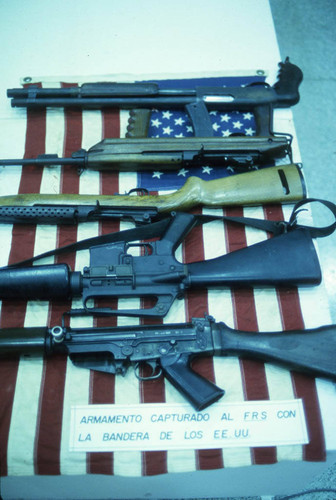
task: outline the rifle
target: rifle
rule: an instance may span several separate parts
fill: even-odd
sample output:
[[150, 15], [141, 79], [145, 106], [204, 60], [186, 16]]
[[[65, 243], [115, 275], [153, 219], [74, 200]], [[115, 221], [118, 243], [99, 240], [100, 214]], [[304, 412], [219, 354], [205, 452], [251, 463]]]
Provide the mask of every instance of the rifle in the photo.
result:
[[[281, 286], [316, 285], [321, 282], [321, 270], [312, 237], [329, 235], [336, 228], [336, 222], [326, 228], [314, 228], [297, 225], [296, 218], [302, 205], [313, 200], [297, 202], [289, 222], [277, 222], [259, 219], [209, 216], [178, 213], [154, 223], [119, 232], [88, 239], [32, 258], [10, 266], [0, 269], [0, 299], [37, 299], [41, 300], [66, 299], [73, 297], [82, 297], [83, 309], [71, 309], [70, 314], [74, 315], [93, 314], [98, 315], [153, 316], [165, 316], [176, 298], [182, 298], [187, 289], [194, 288], [233, 286]], [[225, 220], [248, 225], [275, 233], [274, 237], [250, 246], [213, 259], [185, 264], [175, 259], [174, 252], [190, 230], [197, 225], [215, 220]], [[71, 271], [66, 264], [36, 265], [29, 267], [22, 266], [48, 256], [86, 248], [90, 249], [90, 265], [81, 271]], [[101, 298], [136, 298], [156, 297], [157, 301], [153, 306], [136, 309], [114, 309], [108, 306], [91, 305], [90, 301]], [[336, 217], [336, 205], [327, 201], [319, 200], [331, 210]], [[129, 251], [135, 246], [145, 254], [134, 256]]]
[[[197, 356], [239, 356], [284, 364], [287, 367], [314, 375], [336, 379], [334, 356], [336, 344], [336, 325], [326, 326], [314, 329], [267, 333], [247, 332], [232, 329], [223, 323], [216, 323], [210, 315], [203, 318], [195, 318], [189, 323], [132, 326], [89, 328], [73, 328], [62, 326], [0, 329], [0, 356], [39, 354], [44, 352], [48, 355], [55, 353], [67, 354], [76, 366], [108, 373], [125, 375], [129, 365], [133, 365], [136, 376], [141, 380], [150, 380], [164, 375], [191, 404], [198, 412], [218, 401], [224, 395], [225, 391], [193, 371], [190, 365], [192, 359]], [[153, 372], [147, 377], [141, 376], [139, 366], [143, 364], [149, 364]]]
[[269, 165], [275, 158], [284, 158], [287, 154], [291, 160], [291, 149], [290, 140], [287, 136], [261, 137], [234, 137], [224, 138], [197, 138], [193, 137], [172, 139], [153, 138], [131, 139], [123, 138], [105, 139], [93, 146], [88, 150], [82, 149], [72, 153], [71, 157], [61, 158], [56, 154], [42, 154], [35, 158], [15, 159], [0, 159], [0, 166], [27, 165], [47, 166], [58, 165], [71, 165], [77, 167], [80, 173], [83, 169], [132, 171], [165, 169], [170, 170], [177, 170], [183, 167], [188, 168], [205, 166], [220, 167], [228, 166], [238, 170], [247, 170], [259, 165]]
[[151, 108], [170, 109], [185, 109], [191, 120], [196, 137], [213, 137], [213, 129], [208, 110], [226, 110], [254, 111], [257, 135], [266, 137], [272, 135], [271, 125], [273, 121], [273, 108], [285, 108], [296, 104], [300, 98], [298, 89], [303, 77], [302, 71], [297, 66], [290, 63], [288, 56], [285, 61], [278, 64], [280, 68], [277, 81], [272, 87], [263, 82], [242, 87], [197, 87], [193, 89], [160, 89], [156, 83], [85, 83], [79, 87], [61, 88], [42, 88], [32, 85], [22, 89], [7, 89], [7, 95], [11, 100], [11, 107], [25, 107], [31, 109], [38, 109], [48, 107], [67, 107], [87, 109], [117, 108], [121, 109], [132, 110], [129, 133], [129, 137], [145, 137]]
[[112, 196], [100, 195], [58, 194], [24, 194], [0, 197], [0, 223], [76, 224], [82, 222], [109, 219], [122, 219], [145, 223], [157, 219], [159, 215], [176, 210], [188, 210], [198, 205], [214, 207], [234, 205], [255, 205], [263, 203], [292, 202], [305, 198], [306, 194], [304, 182], [300, 167], [295, 164], [291, 164], [248, 172], [215, 180], [205, 181], [195, 177], [189, 177], [183, 187], [171, 194], [135, 196], [125, 195], [118, 195]]

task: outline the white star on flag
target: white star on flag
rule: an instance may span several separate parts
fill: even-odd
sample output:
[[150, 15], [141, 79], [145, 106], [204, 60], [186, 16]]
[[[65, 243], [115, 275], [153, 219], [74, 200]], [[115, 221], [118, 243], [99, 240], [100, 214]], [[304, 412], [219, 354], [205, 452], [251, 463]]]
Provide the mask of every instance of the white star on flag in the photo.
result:
[[213, 169], [212, 167], [208, 166], [203, 166], [202, 169], [202, 173], [205, 173], [210, 175], [210, 174]]
[[171, 118], [172, 114], [170, 111], [163, 111], [162, 113], [162, 117], [169, 120]]
[[163, 172], [158, 171], [154, 171], [152, 175], [152, 178], [156, 178], [160, 179], [163, 174]]
[[157, 119], [154, 120], [151, 120], [152, 126], [156, 127], [157, 128], [163, 123], [161, 122]]
[[182, 117], [178, 117], [180, 118], [174, 120], [175, 122], [176, 127], [177, 125], [181, 125], [182, 126], [185, 121]]
[[170, 135], [173, 131], [174, 130], [170, 128], [170, 126], [166, 127], [164, 127], [163, 130], [163, 134], [165, 134]]
[[179, 171], [177, 175], [179, 176], [181, 176], [185, 177], [189, 171], [183, 168], [180, 170]]
[[229, 122], [230, 118], [231, 117], [227, 114], [222, 115], [220, 116], [221, 120], [221, 122], [227, 122], [225, 123]]
[[239, 121], [235, 121], [237, 122], [233, 122], [233, 127], [239, 129], [244, 125]]

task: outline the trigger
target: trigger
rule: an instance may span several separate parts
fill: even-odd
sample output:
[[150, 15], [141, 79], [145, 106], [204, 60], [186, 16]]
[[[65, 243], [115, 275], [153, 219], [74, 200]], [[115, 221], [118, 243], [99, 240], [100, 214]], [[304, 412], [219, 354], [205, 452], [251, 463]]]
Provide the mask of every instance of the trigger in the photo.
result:
[[153, 361], [149, 360], [151, 361], [146, 361], [146, 365], [150, 366], [151, 370], [151, 374], [147, 375], [149, 376], [144, 376], [140, 374], [141, 363], [136, 363], [134, 366], [134, 371], [135, 375], [140, 381], [153, 380], [159, 378], [162, 374], [162, 368], [158, 365], [156, 361]]

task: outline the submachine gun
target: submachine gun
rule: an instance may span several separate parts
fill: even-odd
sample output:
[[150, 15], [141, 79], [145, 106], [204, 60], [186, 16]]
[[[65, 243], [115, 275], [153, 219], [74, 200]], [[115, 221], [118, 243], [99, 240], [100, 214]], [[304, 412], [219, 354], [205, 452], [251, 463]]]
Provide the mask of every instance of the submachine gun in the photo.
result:
[[303, 77], [301, 69], [290, 62], [288, 56], [285, 61], [278, 64], [280, 68], [277, 82], [272, 87], [262, 82], [242, 87], [197, 87], [193, 89], [160, 89], [156, 83], [85, 83], [79, 87], [59, 88], [43, 88], [32, 85], [25, 88], [7, 89], [7, 95], [11, 100], [12, 107], [25, 107], [31, 109], [39, 109], [47, 107], [68, 107], [84, 109], [94, 109], [115, 108], [131, 110], [131, 119], [129, 131], [129, 137], [145, 137], [151, 109], [184, 109], [190, 117], [196, 137], [213, 137], [213, 129], [209, 114], [210, 110], [220, 110], [253, 111], [256, 124], [256, 135], [267, 137], [272, 136], [273, 109], [290, 107], [299, 101], [299, 94], [298, 89]]

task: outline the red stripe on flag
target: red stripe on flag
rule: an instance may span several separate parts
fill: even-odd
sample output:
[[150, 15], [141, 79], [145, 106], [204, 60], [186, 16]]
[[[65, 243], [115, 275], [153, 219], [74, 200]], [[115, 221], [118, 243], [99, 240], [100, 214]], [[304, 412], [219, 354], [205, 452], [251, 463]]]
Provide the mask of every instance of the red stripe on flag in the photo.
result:
[[[187, 236], [184, 241], [183, 249], [184, 255], [184, 262], [187, 263], [204, 260], [205, 257], [204, 252], [203, 235], [202, 226], [196, 226]], [[204, 288], [199, 290], [189, 290], [186, 295], [186, 311], [187, 321], [189, 321], [194, 317], [204, 317], [204, 314], [208, 314], [208, 293]], [[212, 449], [210, 450], [196, 450], [196, 468], [200, 470], [205, 470], [218, 469], [223, 467], [222, 449]], [[212, 357], [202, 357], [194, 361], [192, 365], [192, 369], [203, 377], [210, 381], [215, 383], [215, 377]], [[202, 213], [200, 209], [191, 211], [195, 214]]]
[[292, 372], [292, 379], [294, 384], [296, 397], [302, 399], [305, 413], [308, 430], [309, 442], [308, 444], [304, 446], [304, 459], [308, 461], [319, 461], [326, 460], [326, 455], [325, 440], [321, 414], [315, 380], [300, 373]]
[[[35, 470], [36, 474], [55, 475], [60, 475], [60, 450], [62, 431], [63, 407], [67, 362], [67, 356], [58, 355], [45, 359], [44, 382], [41, 391], [40, 401], [39, 422], [37, 429], [35, 451], [36, 459]], [[48, 324], [52, 326], [61, 324], [62, 314], [70, 309], [71, 305], [71, 301], [56, 301], [50, 303], [49, 317]], [[57, 247], [63, 246], [66, 242], [74, 242], [76, 239], [71, 240], [66, 230], [64, 235], [63, 232], [67, 227], [61, 226], [58, 230]], [[72, 270], [74, 268], [75, 260], [75, 255], [69, 256], [62, 256], [57, 262], [67, 263]], [[49, 422], [53, 422], [52, 427]]]
[[[8, 439], [11, 420], [18, 366], [18, 360], [13, 360], [3, 360], [0, 365], [0, 399], [1, 403], [0, 414], [0, 465], [1, 475], [8, 475], [7, 455]], [[45, 152], [46, 114], [45, 110], [37, 111], [27, 110], [27, 120], [24, 158], [33, 158]], [[8, 264], [12, 264], [18, 261], [32, 256], [34, 251], [35, 237], [35, 227], [13, 225], [11, 247]], [[26, 310], [26, 301], [17, 301], [3, 300], [1, 310], [1, 327], [4, 328], [24, 326]], [[18, 193], [22, 194], [30, 192], [34, 193], [39, 192], [42, 174], [42, 168], [29, 165], [25, 165], [22, 170]]]
[[[90, 389], [89, 404], [113, 404], [115, 401], [115, 391], [114, 376], [113, 374], [94, 371], [91, 371], [90, 376]], [[113, 474], [113, 452], [96, 452], [87, 454], [87, 469], [88, 473], [97, 474]]]
[[[233, 289], [232, 294], [235, 322], [235, 327], [240, 330], [254, 331], [258, 331], [258, 325], [253, 289], [246, 287], [239, 289]], [[246, 400], [265, 400], [269, 399], [265, 370], [263, 362], [242, 360], [240, 361], [243, 379], [245, 396]], [[236, 224], [228, 224], [226, 234], [228, 251], [231, 252], [247, 246], [246, 235], [244, 226]], [[270, 464], [276, 462], [276, 447], [261, 447], [259, 448], [251, 448], [252, 459], [254, 464]], [[244, 215], [242, 208], [231, 208], [226, 210], [227, 216], [236, 216], [240, 217]]]
[[8, 360], [1, 360], [0, 369], [0, 376], [1, 380], [0, 389], [0, 399], [1, 403], [0, 412], [0, 475], [5, 477], [8, 473], [7, 452], [9, 431], [12, 414], [13, 401], [15, 392], [18, 365], [19, 361], [14, 359]]
[[[36, 474], [60, 475], [60, 452], [62, 429], [63, 407], [67, 360], [66, 356], [47, 358], [45, 363], [44, 380], [40, 401], [40, 407], [39, 424], [36, 436]], [[65, 110], [65, 131], [64, 156], [68, 156], [81, 147], [82, 133], [82, 112], [77, 110]], [[79, 178], [76, 167], [68, 166], [62, 166], [61, 193], [79, 193]], [[49, 318], [49, 325], [61, 324], [62, 314], [70, 309], [72, 301], [56, 301], [50, 303]], [[57, 236], [57, 248], [77, 241], [77, 226], [59, 226]], [[75, 254], [70, 254], [56, 259], [57, 262], [67, 263], [72, 271], [75, 265]], [[49, 426], [51, 421], [55, 422], [53, 426]]]
[[[90, 389], [89, 400], [90, 404], [115, 404], [115, 376], [114, 374], [91, 371], [90, 378]], [[87, 463], [88, 473], [99, 474], [113, 474], [113, 467], [114, 465], [112, 452], [96, 452], [87, 454]], [[120, 131], [120, 126], [119, 111], [109, 110], [102, 111], [102, 121], [103, 138], [114, 137], [119, 137]], [[112, 195], [119, 192], [119, 172], [102, 171], [100, 174], [100, 193], [106, 195]], [[99, 233], [104, 234], [119, 231], [120, 227], [120, 222], [116, 220], [114, 221], [104, 221], [99, 224], [100, 228]], [[111, 326], [117, 326], [117, 317], [97, 317], [94, 320], [96, 327]], [[99, 301], [99, 305], [109, 307], [116, 309], [118, 305], [117, 299], [103, 301]]]
[[[64, 149], [63, 153], [65, 157], [69, 157], [76, 151], [81, 148], [82, 138], [82, 110], [68, 108], [64, 110], [65, 118], [65, 136]], [[61, 192], [68, 194], [74, 193], [75, 194], [79, 192], [79, 177], [77, 168], [71, 165], [64, 165], [62, 169]], [[65, 84], [64, 82], [63, 87], [70, 87], [77, 86], [74, 84]], [[78, 229], [73, 228], [74, 232], [76, 233]]]
[[102, 111], [103, 115], [103, 139], [108, 138], [116, 138], [120, 137], [120, 114], [118, 109], [106, 109]]
[[[167, 473], [168, 472], [167, 465], [167, 452], [163, 451], [147, 451], [142, 453], [142, 475], [149, 476]], [[165, 403], [165, 386], [163, 376], [153, 380], [147, 380], [141, 381], [139, 385], [140, 391], [140, 401], [143, 403]], [[141, 377], [147, 377], [151, 375], [151, 369], [148, 365], [141, 368]], [[158, 324], [163, 321], [157, 320], [147, 320], [141, 322], [144, 324], [149, 324], [154, 323]], [[150, 305], [146, 299], [143, 305], [148, 306]]]
[[35, 469], [35, 474], [44, 475], [60, 475], [59, 459], [60, 449], [60, 442], [62, 426], [63, 405], [65, 372], [66, 366], [66, 356], [53, 356], [51, 361], [48, 357], [44, 363], [40, 395], [40, 399], [34, 455]]
[[[304, 406], [309, 438], [309, 443], [304, 446], [304, 458], [308, 461], [312, 461], [325, 460], [326, 454], [323, 427], [321, 414], [315, 382], [313, 378], [305, 375], [292, 372], [292, 379], [296, 396], [303, 399]], [[278, 290], [278, 300], [281, 313], [282, 322], [284, 330], [301, 329], [305, 328], [298, 291], [296, 288], [283, 288]], [[284, 220], [284, 217], [281, 206], [274, 205], [265, 208], [265, 213], [267, 218], [275, 220]]]

